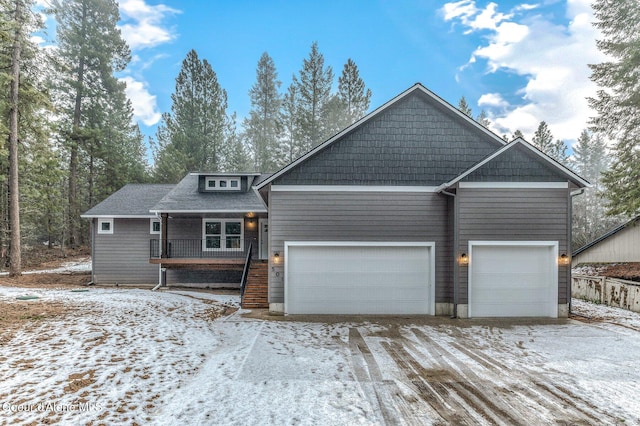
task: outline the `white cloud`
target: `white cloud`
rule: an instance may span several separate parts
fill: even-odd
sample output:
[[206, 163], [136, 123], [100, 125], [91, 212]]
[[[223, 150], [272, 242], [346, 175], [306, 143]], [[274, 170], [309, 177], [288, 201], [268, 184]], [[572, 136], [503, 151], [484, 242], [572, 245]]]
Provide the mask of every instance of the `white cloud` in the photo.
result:
[[577, 138], [593, 113], [590, 109], [586, 98], [595, 94], [596, 86], [589, 80], [590, 72], [587, 64], [602, 62], [606, 57], [596, 48], [595, 39], [599, 36], [591, 24], [593, 17], [589, 4], [590, 0], [566, 0], [566, 17], [570, 22], [566, 25], [559, 25], [552, 22], [533, 5], [520, 5], [506, 14], [498, 13], [494, 2], [481, 9], [477, 7], [475, 1], [466, 1], [446, 4], [443, 9], [445, 19], [462, 23], [470, 33], [481, 29], [489, 32], [485, 42], [473, 52], [469, 62], [463, 69], [482, 60], [486, 61], [488, 74], [502, 71], [526, 76], [528, 83], [518, 91], [523, 102], [519, 105], [509, 105], [499, 93], [486, 93], [479, 99], [488, 107], [499, 107], [501, 111], [490, 111], [497, 131], [508, 134], [519, 128], [529, 140], [541, 120], [546, 121], [555, 137], [566, 140]]
[[131, 100], [134, 112], [134, 120], [143, 122], [147, 126], [151, 126], [159, 122], [161, 115], [158, 111], [157, 106], [156, 96], [149, 93], [145, 83], [136, 80], [132, 77], [126, 76], [119, 79], [126, 83], [126, 95]]
[[142, 49], [156, 46], [173, 40], [177, 34], [171, 28], [164, 25], [165, 16], [180, 13], [180, 11], [167, 6], [163, 4], [153, 5], [149, 5], [143, 0], [120, 0], [119, 9], [124, 22], [120, 27], [123, 37], [127, 42], [132, 50]]
[[510, 104], [498, 93], [488, 93], [481, 96], [478, 101], [478, 105], [482, 107], [487, 106], [487, 107], [502, 108], [506, 107]]

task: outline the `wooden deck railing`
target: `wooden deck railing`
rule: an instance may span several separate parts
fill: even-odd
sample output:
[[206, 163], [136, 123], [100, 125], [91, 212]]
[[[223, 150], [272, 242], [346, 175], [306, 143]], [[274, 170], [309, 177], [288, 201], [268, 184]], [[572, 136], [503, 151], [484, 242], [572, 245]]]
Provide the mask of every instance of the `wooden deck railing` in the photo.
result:
[[[221, 240], [223, 247], [217, 248], [208, 248], [206, 244], [206, 240], [198, 239], [171, 239], [167, 240], [167, 252], [163, 257], [162, 248], [162, 240], [158, 239], [150, 239], [150, 259], [169, 258], [180, 258], [184, 259], [195, 258], [245, 258], [247, 255], [255, 239], [250, 239], [230, 241]], [[235, 245], [237, 247], [226, 247]]]

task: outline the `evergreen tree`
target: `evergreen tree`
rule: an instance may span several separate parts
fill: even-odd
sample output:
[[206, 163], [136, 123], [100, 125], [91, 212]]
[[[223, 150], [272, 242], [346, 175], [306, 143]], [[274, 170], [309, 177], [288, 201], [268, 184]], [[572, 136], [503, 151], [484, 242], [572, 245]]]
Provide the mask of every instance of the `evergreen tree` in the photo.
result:
[[604, 38], [597, 41], [598, 48], [613, 59], [603, 63], [591, 65], [592, 73], [591, 79], [603, 89], [598, 91], [596, 97], [589, 99], [591, 105], [598, 114], [591, 121], [592, 129], [607, 136], [616, 142], [613, 152], [614, 159], [611, 169], [604, 173], [602, 181], [607, 189], [608, 201], [608, 214], [634, 216], [640, 213], [640, 59], [640, 8], [637, 0], [598, 0], [592, 4], [597, 21], [594, 25], [602, 32]]
[[472, 110], [470, 106], [468, 104], [464, 96], [462, 96], [459, 101], [458, 105], [458, 109], [464, 114], [470, 117], [472, 117]]
[[603, 197], [601, 175], [608, 167], [610, 162], [605, 142], [600, 135], [593, 135], [584, 129], [573, 148], [574, 153], [571, 163], [573, 170], [591, 183], [591, 187], [585, 189], [585, 193], [573, 199], [573, 229], [572, 248], [576, 250], [601, 235], [618, 222], [619, 218], [607, 217]]
[[333, 72], [330, 66], [324, 67], [324, 56], [319, 52], [317, 42], [313, 42], [309, 57], [303, 61], [303, 67], [299, 73], [299, 77], [295, 80], [298, 97], [297, 114], [298, 125], [301, 139], [302, 149], [306, 151], [316, 146], [329, 136], [333, 126], [329, 121], [330, 112], [328, 105], [331, 98], [331, 91], [333, 79]]
[[344, 112], [338, 126], [339, 130], [353, 123], [364, 116], [369, 109], [372, 93], [370, 89], [366, 88], [363, 79], [360, 77], [358, 67], [350, 57], [343, 67], [342, 73], [338, 80], [338, 98], [340, 106], [344, 109]]
[[[277, 161], [275, 157], [280, 130], [280, 110], [282, 102], [282, 96], [278, 93], [281, 83], [277, 77], [275, 65], [271, 57], [265, 51], [259, 60], [256, 75], [256, 81], [249, 92], [252, 108], [244, 123], [245, 132], [244, 136], [252, 152], [254, 170], [264, 172], [275, 171]], [[241, 145], [236, 144], [236, 150]]]
[[524, 136], [522, 132], [518, 129], [512, 134], [511, 139], [512, 140], [516, 140], [514, 139], [520, 138], [524, 139]]
[[191, 50], [183, 61], [181, 69], [176, 79], [175, 91], [171, 96], [172, 100], [171, 113], [164, 113], [156, 135], [157, 143], [155, 147], [155, 176], [158, 181], [177, 182], [189, 171], [218, 171], [223, 167], [222, 158], [225, 135], [227, 100], [227, 92], [220, 87], [215, 73], [207, 60], [200, 60], [195, 50]]
[[478, 115], [476, 119], [477, 122], [484, 127], [488, 129], [491, 124], [491, 123], [485, 110], [483, 109]]
[[[113, 0], [53, 0], [51, 12], [55, 14], [58, 46], [58, 71], [61, 77], [57, 98], [59, 110], [64, 114], [61, 121], [63, 125], [62, 136], [68, 155], [68, 214], [69, 242], [72, 246], [81, 241], [79, 231], [79, 214], [81, 208], [87, 208], [95, 199], [90, 196], [94, 191], [92, 187], [95, 177], [91, 166], [97, 152], [105, 152], [106, 139], [105, 132], [112, 121], [109, 116], [123, 113], [131, 119], [131, 111], [114, 111], [113, 99], [124, 95], [124, 86], [115, 78], [114, 73], [123, 71], [130, 59], [130, 52], [117, 26], [119, 19], [118, 4]], [[89, 188], [79, 191], [80, 181], [89, 181]], [[83, 168], [89, 172], [82, 180]]]
[[532, 142], [534, 146], [560, 163], [565, 164], [568, 162], [567, 147], [564, 141], [559, 139], [555, 141], [553, 140], [553, 136], [545, 121], [541, 121], [534, 135]]
[[299, 97], [297, 80], [294, 75], [292, 82], [283, 98], [282, 109], [282, 121], [283, 131], [277, 152], [277, 166], [281, 167], [291, 162], [303, 154], [306, 146], [303, 142], [298, 117], [298, 109]]
[[[236, 115], [234, 112], [230, 118], [227, 127], [224, 147], [223, 152], [224, 156], [223, 167], [223, 171], [230, 172], [245, 172], [251, 170], [253, 162], [248, 154], [241, 137], [238, 136], [236, 126]], [[255, 171], [260, 171], [260, 169], [256, 169]]]
[[541, 151], [547, 154], [551, 149], [552, 144], [553, 146], [553, 136], [546, 122], [542, 120], [539, 125], [533, 136], [532, 140], [532, 144]]

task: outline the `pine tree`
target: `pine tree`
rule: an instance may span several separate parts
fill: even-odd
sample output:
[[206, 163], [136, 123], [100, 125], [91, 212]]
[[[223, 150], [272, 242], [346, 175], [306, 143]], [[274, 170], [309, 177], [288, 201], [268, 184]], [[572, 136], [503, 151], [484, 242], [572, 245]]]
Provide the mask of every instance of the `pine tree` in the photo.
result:
[[364, 116], [369, 109], [372, 93], [370, 89], [366, 88], [363, 79], [360, 77], [358, 67], [350, 57], [343, 67], [342, 73], [338, 80], [338, 98], [342, 108], [344, 108], [344, 114], [338, 127], [341, 129], [353, 123]]
[[516, 140], [514, 139], [520, 138], [524, 139], [524, 136], [522, 132], [518, 129], [512, 134], [511, 139], [512, 140]]
[[484, 127], [488, 129], [491, 124], [491, 123], [485, 110], [483, 109], [478, 115], [476, 119], [477, 122]]
[[63, 121], [65, 128], [62, 133], [64, 145], [68, 151], [68, 194], [69, 211], [68, 215], [69, 241], [71, 247], [81, 241], [79, 231], [79, 215], [81, 207], [86, 207], [90, 204], [89, 195], [94, 190], [90, 187], [83, 193], [79, 191], [82, 167], [87, 167], [89, 171], [86, 181], [92, 182], [93, 177], [90, 158], [100, 149], [100, 144], [105, 142], [104, 130], [109, 119], [104, 116], [110, 113], [109, 102], [117, 92], [124, 92], [124, 86], [118, 83], [114, 73], [123, 71], [130, 59], [130, 52], [117, 26], [119, 19], [118, 4], [113, 0], [53, 0], [51, 11], [55, 14], [58, 46], [58, 69], [61, 79], [57, 97], [59, 108], [64, 114]]
[[472, 117], [472, 110], [470, 106], [468, 104], [464, 96], [462, 96], [459, 101], [458, 105], [458, 109], [464, 114], [470, 117]]
[[[253, 162], [248, 154], [242, 139], [237, 133], [236, 122], [236, 115], [234, 112], [229, 119], [227, 126], [223, 154], [223, 165], [222, 170], [226, 172], [242, 172], [251, 171]], [[252, 171], [260, 171], [260, 169], [256, 169]]]
[[574, 154], [570, 164], [575, 171], [591, 183], [591, 187], [585, 189], [584, 195], [574, 198], [573, 207], [573, 229], [572, 248], [576, 249], [595, 239], [616, 223], [620, 218], [606, 217], [606, 210], [603, 197], [602, 174], [609, 166], [610, 161], [604, 139], [599, 135], [593, 135], [584, 129], [573, 148]]
[[283, 98], [282, 107], [282, 122], [283, 132], [278, 146], [276, 158], [277, 158], [277, 166], [281, 167], [291, 162], [300, 156], [305, 152], [306, 145], [302, 141], [301, 131], [298, 118], [298, 112], [299, 94], [297, 90], [298, 85], [295, 75], [292, 82]]
[[542, 120], [539, 125], [533, 136], [532, 140], [532, 144], [541, 151], [545, 153], [549, 152], [553, 143], [553, 136], [546, 122]]
[[215, 73], [207, 60], [200, 60], [195, 50], [191, 50], [183, 61], [181, 69], [176, 79], [175, 91], [171, 96], [172, 100], [171, 113], [164, 113], [156, 135], [157, 143], [155, 147], [155, 178], [160, 181], [176, 182], [190, 171], [218, 171], [223, 167], [222, 158], [225, 135], [227, 100], [227, 93], [219, 84]]
[[592, 73], [591, 79], [599, 86], [603, 88], [597, 92], [597, 97], [589, 99], [591, 105], [598, 114], [591, 121], [592, 129], [607, 136], [616, 143], [613, 152], [614, 159], [611, 169], [604, 173], [602, 181], [607, 189], [608, 203], [608, 214], [634, 216], [640, 214], [640, 59], [640, 8], [637, 0], [599, 0], [592, 4], [597, 21], [594, 25], [602, 32], [604, 38], [597, 41], [598, 48], [613, 60], [590, 66]]
[[252, 151], [254, 170], [264, 172], [275, 171], [277, 161], [275, 157], [280, 129], [280, 110], [282, 102], [282, 96], [278, 93], [281, 83], [277, 77], [275, 65], [271, 57], [265, 51], [259, 60], [256, 75], [256, 81], [249, 92], [252, 107], [248, 118], [244, 119], [245, 138]]
[[298, 95], [297, 117], [303, 151], [306, 151], [316, 146], [329, 136], [333, 126], [329, 121], [330, 111], [327, 106], [331, 98], [331, 91], [333, 79], [333, 72], [330, 66], [324, 67], [324, 56], [319, 52], [317, 42], [313, 42], [309, 57], [303, 61], [303, 67], [300, 71], [298, 79], [294, 80], [297, 86], [296, 91]]

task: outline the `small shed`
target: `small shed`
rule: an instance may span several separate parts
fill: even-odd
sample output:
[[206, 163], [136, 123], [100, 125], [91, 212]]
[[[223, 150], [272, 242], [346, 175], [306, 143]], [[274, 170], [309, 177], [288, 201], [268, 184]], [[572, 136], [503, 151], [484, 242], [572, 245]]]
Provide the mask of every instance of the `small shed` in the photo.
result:
[[600, 237], [573, 252], [572, 261], [572, 267], [585, 263], [611, 263], [634, 262], [640, 262], [640, 220], [640, 215], [609, 231]]

